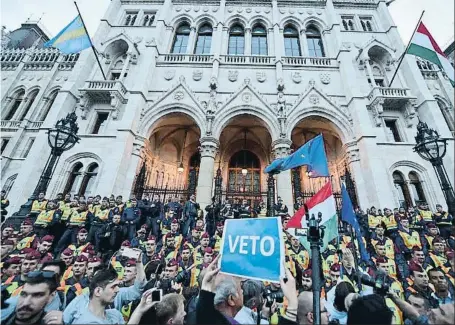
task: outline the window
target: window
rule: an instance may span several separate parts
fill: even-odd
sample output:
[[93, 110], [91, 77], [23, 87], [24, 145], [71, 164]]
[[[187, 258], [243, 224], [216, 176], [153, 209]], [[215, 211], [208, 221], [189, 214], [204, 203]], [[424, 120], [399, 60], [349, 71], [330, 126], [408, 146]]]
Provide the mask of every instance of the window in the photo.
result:
[[418, 175], [414, 172], [410, 172], [409, 174], [410, 186], [415, 200], [415, 204], [418, 205], [421, 203], [426, 202], [426, 200], [421, 182]]
[[127, 12], [125, 17], [124, 24], [126, 26], [134, 26], [138, 15], [138, 12]]
[[195, 51], [195, 54], [210, 54], [211, 49], [212, 33], [212, 28], [210, 25], [206, 24], [200, 28], [198, 33]]
[[79, 195], [86, 195], [86, 196], [95, 194], [94, 193], [94, 185], [96, 177], [98, 173], [99, 167], [97, 163], [92, 163], [88, 168], [82, 181], [81, 187], [80, 187], [79, 191]]
[[402, 142], [400, 135], [398, 131], [397, 122], [396, 120], [385, 120], [385, 125], [387, 129], [386, 131], [387, 133], [388, 140], [394, 139], [394, 142]]
[[[122, 55], [121, 57], [117, 59], [113, 65], [110, 71], [110, 80], [119, 80], [121, 77], [121, 73], [123, 69], [124, 64], [124, 60], [126, 57], [126, 55]], [[123, 77], [125, 78], [127, 76], [127, 72], [126, 71]]]
[[171, 52], [175, 54], [184, 54], [187, 52], [187, 48], [190, 32], [190, 26], [187, 24], [183, 24], [177, 29], [173, 45], [172, 50]]
[[307, 41], [309, 56], [312, 57], [323, 57], [325, 56], [321, 35], [319, 31], [319, 30], [312, 26], [310, 26], [309, 28], [308, 26], [306, 33]]
[[284, 28], [283, 35], [284, 35], [285, 55], [288, 56], [301, 56], [299, 37], [299, 35], [296, 29], [292, 27], [288, 26], [288, 27]]
[[266, 55], [268, 54], [267, 43], [267, 34], [266, 30], [263, 26], [259, 25], [253, 28], [252, 33], [252, 49], [251, 54], [254, 55]]
[[455, 128], [453, 120], [453, 109], [450, 108], [450, 105], [448, 108], [446, 104], [439, 99], [436, 99], [438, 105], [442, 113], [450, 131], [453, 133], [455, 130]]
[[73, 167], [71, 170], [67, 183], [64, 190], [64, 193], [74, 194], [78, 194], [77, 190], [77, 186], [78, 186], [83, 175], [82, 168], [83, 170], [83, 164], [79, 162], [77, 162]]
[[1, 151], [0, 153], [2, 154], [10, 140], [9, 138], [3, 138], [1, 144]]
[[244, 28], [239, 25], [235, 25], [230, 29], [229, 38], [228, 51], [228, 55], [243, 55], [244, 53], [245, 40], [244, 37]]
[[397, 191], [398, 196], [400, 205], [400, 207], [403, 207], [412, 206], [412, 202], [407, 184], [405, 183], [404, 178], [402, 173], [398, 171], [394, 171], [392, 177], [393, 175], [394, 184]]
[[11, 107], [5, 117], [4, 120], [11, 120], [14, 116], [17, 110], [21, 104], [24, 98], [25, 92], [24, 90], [19, 90], [13, 97], [13, 103], [11, 106]]
[[360, 21], [363, 31], [373, 31], [373, 22], [371, 17], [360, 17]]
[[35, 139], [34, 137], [32, 138], [30, 138], [25, 145], [24, 149], [22, 153], [21, 158], [26, 158], [28, 155], [34, 143]]
[[36, 90], [31, 93], [31, 94], [27, 96], [27, 101], [25, 105], [19, 118], [19, 121], [23, 121], [31, 107], [39, 91], [40, 90]]
[[109, 113], [105, 112], [97, 112], [97, 117], [91, 134], [97, 134], [103, 131], [104, 128], [107, 123], [107, 118], [108, 120]]
[[144, 13], [144, 16], [142, 26], [151, 27], [155, 19], [155, 13]]
[[369, 64], [370, 64], [373, 75], [374, 81], [374, 85], [372, 85], [371, 79], [369, 78], [368, 80], [369, 84], [375, 87], [385, 87], [386, 83], [385, 80], [385, 76], [382, 67], [377, 63], [372, 60], [370, 60]]
[[342, 23], [344, 31], [355, 30], [354, 21], [354, 16], [342, 16]]
[[56, 91], [52, 92], [47, 103], [45, 108], [44, 109], [42, 115], [41, 113], [41, 117], [38, 118], [38, 121], [44, 121], [46, 118], [58, 94], [59, 90], [54, 90]]
[[[230, 158], [229, 165], [229, 172], [228, 193], [241, 193], [246, 196], [253, 195], [261, 191], [260, 180], [261, 168], [259, 159], [255, 154], [247, 150], [241, 150], [236, 153]], [[247, 175], [242, 174], [242, 169], [247, 169]]]
[[18, 174], [15, 174], [6, 179], [6, 180], [3, 185], [2, 190], [6, 192], [6, 196], [7, 196], [13, 185]]

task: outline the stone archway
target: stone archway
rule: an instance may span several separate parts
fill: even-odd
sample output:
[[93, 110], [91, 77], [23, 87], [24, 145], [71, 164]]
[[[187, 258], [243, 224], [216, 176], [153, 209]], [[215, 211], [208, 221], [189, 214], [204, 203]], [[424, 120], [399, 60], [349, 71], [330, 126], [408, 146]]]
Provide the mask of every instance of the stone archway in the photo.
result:
[[324, 145], [330, 174], [331, 178], [313, 178], [309, 175], [305, 166], [293, 170], [292, 173], [294, 196], [295, 198], [299, 193], [305, 197], [310, 197], [329, 181], [332, 183], [332, 188], [337, 197], [341, 190], [341, 183], [344, 182], [354, 203], [358, 201], [355, 194], [355, 188], [349, 188], [355, 185], [351, 184], [352, 180], [348, 165], [347, 157], [343, 141], [343, 136], [340, 132], [338, 127], [331, 121], [324, 117], [318, 116], [311, 116], [303, 119], [298, 122], [291, 131], [292, 149], [296, 150], [313, 138], [322, 133], [324, 140]]
[[272, 161], [271, 152], [272, 137], [266, 124], [263, 120], [258, 117], [246, 114], [242, 114], [232, 118], [227, 122], [220, 135], [220, 146], [218, 162], [218, 167], [223, 178], [222, 187], [224, 198], [243, 197], [256, 202], [265, 199], [267, 189], [266, 176], [263, 172], [264, 168]]
[[194, 193], [197, 181], [197, 175], [194, 164], [194, 155], [198, 153], [199, 142], [201, 131], [195, 120], [190, 116], [184, 113], [168, 113], [155, 121], [147, 133], [148, 137], [144, 142], [144, 147], [141, 161], [138, 166], [136, 180], [133, 191], [137, 194], [153, 195], [158, 194], [163, 202], [173, 196], [179, 196], [186, 199], [190, 185]]

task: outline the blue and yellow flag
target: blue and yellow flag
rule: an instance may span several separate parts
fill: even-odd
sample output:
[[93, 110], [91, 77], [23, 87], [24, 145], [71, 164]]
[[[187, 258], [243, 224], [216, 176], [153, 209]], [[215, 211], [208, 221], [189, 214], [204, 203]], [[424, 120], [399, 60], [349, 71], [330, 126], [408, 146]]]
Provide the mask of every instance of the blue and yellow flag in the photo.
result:
[[53, 47], [59, 49], [62, 53], [67, 54], [71, 54], [80, 52], [85, 49], [91, 46], [91, 42], [83, 24], [83, 23], [81, 18], [79, 14], [75, 19], [62, 30], [59, 34], [49, 41], [44, 44], [44, 47]]

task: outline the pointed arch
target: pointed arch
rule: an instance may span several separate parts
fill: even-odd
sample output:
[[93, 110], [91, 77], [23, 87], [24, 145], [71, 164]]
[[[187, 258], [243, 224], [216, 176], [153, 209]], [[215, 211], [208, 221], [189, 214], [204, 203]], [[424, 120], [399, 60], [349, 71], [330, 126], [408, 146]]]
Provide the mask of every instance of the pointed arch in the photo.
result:
[[25, 97], [25, 88], [21, 87], [12, 92], [11, 101], [8, 108], [2, 110], [2, 116], [4, 120], [10, 120], [14, 118], [16, 114], [18, 109], [22, 103]]
[[244, 29], [249, 27], [249, 25], [245, 18], [245, 17], [242, 16], [237, 14], [230, 17], [229, 18], [226, 22], [225, 25], [228, 29], [231, 29], [234, 25], [238, 24], [242, 26], [243, 28]]
[[39, 93], [40, 89], [39, 87], [33, 87], [32, 89], [28, 91], [26, 96], [25, 99], [26, 100], [25, 107], [23, 107], [19, 113], [18, 120], [22, 122], [27, 115], [30, 109]]
[[216, 28], [217, 26], [217, 21], [215, 17], [211, 15], [207, 14], [204, 14], [198, 17], [194, 20], [194, 24], [197, 30], [205, 24], [208, 24], [212, 26], [212, 28]]
[[13, 186], [18, 174], [18, 173], [12, 175], [6, 179], [2, 186], [2, 190], [6, 192], [6, 197]]
[[319, 18], [314, 16], [309, 16], [311, 17], [307, 17], [303, 22], [303, 25], [305, 29], [309, 28], [310, 26], [314, 26], [319, 30], [321, 34], [328, 28], [326, 24], [323, 20]]

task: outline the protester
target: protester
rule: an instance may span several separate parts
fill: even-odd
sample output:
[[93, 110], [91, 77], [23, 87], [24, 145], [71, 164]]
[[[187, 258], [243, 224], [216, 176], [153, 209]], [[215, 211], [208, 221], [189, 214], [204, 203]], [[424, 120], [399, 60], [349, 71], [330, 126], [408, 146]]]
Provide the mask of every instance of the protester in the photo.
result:
[[[59, 193], [55, 199], [45, 197], [43, 193], [35, 203], [36, 212], [22, 222], [19, 232], [6, 222], [2, 229], [2, 257], [2, 303], [10, 304], [2, 309], [2, 323], [6, 320], [11, 321], [27, 283], [28, 276], [38, 270], [55, 273], [57, 287], [52, 297], [42, 308], [41, 321], [52, 322], [48, 313], [63, 312], [59, 317], [67, 324], [86, 322], [114, 322], [170, 324], [233, 324], [237, 323], [286, 324], [313, 324], [315, 317], [313, 310], [313, 271], [311, 254], [299, 238], [285, 228], [289, 218], [282, 200], [274, 207], [282, 219], [286, 277], [288, 281], [279, 283], [237, 278], [219, 273], [216, 267], [223, 244], [224, 219], [259, 217], [266, 210], [267, 204], [262, 200], [259, 205], [242, 198], [231, 198], [223, 203], [213, 201], [207, 208], [205, 219], [194, 195], [183, 206], [174, 194], [171, 199], [153, 195], [151, 200], [132, 197], [124, 203], [121, 196], [92, 196], [87, 198]], [[446, 305], [453, 303], [455, 281], [454, 232], [448, 225], [454, 219], [438, 205], [434, 212], [427, 205], [420, 205], [418, 210], [398, 208], [369, 209], [367, 215], [358, 207], [356, 213], [364, 238], [363, 242], [371, 255], [369, 260], [362, 260], [357, 241], [352, 240], [349, 232], [343, 232], [322, 251], [323, 285], [321, 296], [321, 322], [337, 321], [342, 324], [361, 319], [365, 309], [372, 308], [373, 313], [388, 309], [392, 314], [392, 323], [403, 324], [433, 323], [428, 314], [437, 319], [448, 311]], [[400, 304], [387, 295], [384, 299], [386, 307], [376, 295], [367, 298], [373, 291], [371, 283], [383, 283], [407, 305]], [[150, 302], [149, 289], [164, 290], [161, 302]], [[105, 281], [97, 278], [101, 271], [110, 272]], [[34, 233], [32, 218], [39, 216], [40, 221]], [[418, 312], [416, 317], [406, 309], [410, 306]], [[359, 278], [370, 277], [370, 286]], [[296, 205], [301, 207], [305, 200], [300, 197]], [[284, 297], [283, 303], [269, 297]], [[370, 215], [371, 227], [366, 224]]]

